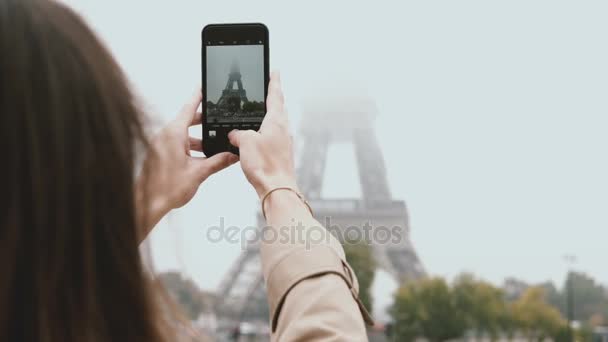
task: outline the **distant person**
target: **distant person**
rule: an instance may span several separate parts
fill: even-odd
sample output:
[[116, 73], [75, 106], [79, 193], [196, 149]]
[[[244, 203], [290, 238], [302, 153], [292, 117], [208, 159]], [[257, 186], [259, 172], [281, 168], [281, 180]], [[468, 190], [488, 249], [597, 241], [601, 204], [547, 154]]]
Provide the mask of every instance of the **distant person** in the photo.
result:
[[[188, 137], [188, 127], [201, 123], [201, 114], [196, 112], [202, 99], [200, 89], [176, 118], [151, 140], [146, 139], [142, 122], [144, 118], [122, 72], [110, 54], [78, 15], [57, 2], [40, 0], [0, 0], [0, 145], [3, 151], [0, 176], [0, 341], [22, 342], [175, 341], [177, 333], [167, 320], [169, 306], [163, 306], [143, 269], [138, 246], [156, 223], [171, 210], [185, 205], [194, 195], [199, 185], [211, 175], [238, 161], [237, 156], [225, 152], [206, 159], [191, 156], [190, 150], [201, 151], [201, 140]], [[358, 308], [356, 279], [344, 260], [343, 250], [335, 239], [306, 251], [302, 244], [261, 243], [261, 253], [271, 312], [272, 339], [278, 341], [366, 341], [364, 324], [365, 310]], [[268, 224], [273, 227], [292, 225], [292, 218], [308, 227], [318, 225], [297, 193], [292, 150], [279, 76], [273, 74], [268, 97], [268, 114], [259, 132], [239, 131], [230, 133], [231, 142], [240, 148], [240, 163], [246, 176], [261, 198], [277, 187], [291, 187], [273, 192], [264, 202]]]

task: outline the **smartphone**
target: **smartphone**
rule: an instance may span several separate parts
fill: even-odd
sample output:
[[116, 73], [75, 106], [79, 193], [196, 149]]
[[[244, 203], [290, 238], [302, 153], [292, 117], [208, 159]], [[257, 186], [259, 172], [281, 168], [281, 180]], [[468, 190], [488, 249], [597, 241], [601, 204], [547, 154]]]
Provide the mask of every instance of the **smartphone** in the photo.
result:
[[269, 35], [267, 27], [260, 23], [241, 23], [239, 24], [212, 24], [205, 26], [202, 32], [202, 76], [203, 98], [202, 110], [203, 116], [202, 132], [203, 142], [203, 152], [208, 157], [218, 153], [228, 151], [238, 154], [238, 149], [229, 143], [228, 134], [233, 129], [258, 131], [266, 113], [266, 101], [269, 79]]

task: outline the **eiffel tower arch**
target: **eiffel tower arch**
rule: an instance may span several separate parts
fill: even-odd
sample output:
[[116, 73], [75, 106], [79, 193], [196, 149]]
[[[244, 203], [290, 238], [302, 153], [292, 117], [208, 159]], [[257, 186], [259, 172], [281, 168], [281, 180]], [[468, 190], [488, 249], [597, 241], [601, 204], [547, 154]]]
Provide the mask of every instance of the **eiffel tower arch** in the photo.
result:
[[[361, 227], [367, 223], [373, 227], [394, 227], [399, 229], [400, 239], [382, 243], [374, 241], [370, 244], [377, 267], [387, 272], [399, 283], [424, 277], [426, 273], [409, 238], [409, 222], [407, 208], [404, 201], [393, 199], [389, 189], [383, 157], [373, 129], [373, 119], [377, 111], [374, 102], [367, 98], [334, 98], [330, 100], [312, 102], [305, 106], [299, 137], [301, 147], [299, 152], [300, 162], [297, 168], [299, 187], [311, 204], [318, 221], [323, 224], [330, 222], [332, 230], [337, 228], [343, 231], [347, 227]], [[264, 283], [261, 270], [258, 244], [250, 244], [235, 262], [219, 286], [216, 309], [219, 315], [233, 322], [265, 322], [268, 318], [268, 310]], [[362, 198], [340, 199], [322, 198], [323, 180], [326, 165], [328, 148], [333, 142], [351, 142], [354, 147]], [[263, 217], [258, 213], [258, 227], [264, 226]], [[352, 167], [347, 165], [342, 172], [352, 172]]]

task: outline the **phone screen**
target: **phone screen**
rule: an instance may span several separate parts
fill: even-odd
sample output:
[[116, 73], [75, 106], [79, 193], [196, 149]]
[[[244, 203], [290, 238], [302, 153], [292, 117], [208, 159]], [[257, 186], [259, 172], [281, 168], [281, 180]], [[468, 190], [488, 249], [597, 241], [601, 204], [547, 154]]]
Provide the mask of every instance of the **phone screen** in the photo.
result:
[[207, 108], [206, 116], [208, 124], [238, 124], [242, 127], [259, 125], [262, 121], [265, 113], [264, 96], [264, 48], [262, 44], [253, 44], [249, 45], [213, 45], [207, 46], [207, 96], [206, 100]]
[[265, 99], [266, 99], [268, 77], [267, 62], [267, 34], [260, 36], [253, 34], [259, 27], [255, 25], [248, 27], [242, 23], [231, 25], [222, 25], [209, 32], [203, 32], [203, 67], [204, 102], [203, 107], [203, 143], [205, 154], [213, 154], [224, 151], [236, 152], [227, 141], [227, 134], [234, 129], [249, 129], [258, 130], [264, 118], [266, 111]]

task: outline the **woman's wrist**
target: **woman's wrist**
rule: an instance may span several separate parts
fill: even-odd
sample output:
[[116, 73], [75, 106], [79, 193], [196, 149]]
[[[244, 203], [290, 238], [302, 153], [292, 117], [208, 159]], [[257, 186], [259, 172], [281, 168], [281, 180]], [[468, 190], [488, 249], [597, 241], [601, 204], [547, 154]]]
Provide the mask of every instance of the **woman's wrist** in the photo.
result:
[[272, 177], [263, 180], [265, 181], [260, 181], [258, 186], [254, 186], [258, 195], [259, 199], [262, 200], [268, 193], [274, 189], [282, 187], [288, 187], [299, 193], [299, 189], [295, 180], [295, 177], [283, 176], [276, 176]]
[[162, 194], [154, 194], [147, 190], [141, 180], [137, 182], [135, 193], [136, 191], [136, 213], [138, 217], [138, 222], [140, 229], [140, 242], [144, 240], [156, 225], [171, 209], [169, 206], [167, 201]]
[[312, 215], [311, 211], [304, 199], [301, 196], [296, 188], [288, 187], [291, 189], [282, 189], [273, 191], [265, 198], [261, 204], [263, 207], [262, 209], [266, 216], [267, 221], [272, 222], [277, 213], [284, 215], [288, 213], [294, 217], [291, 218], [301, 217], [304, 215]]

